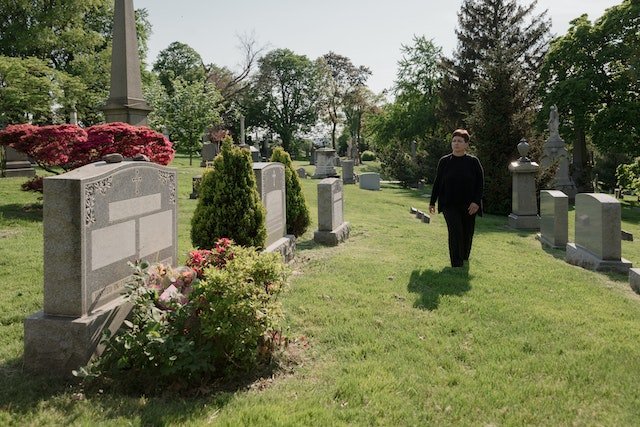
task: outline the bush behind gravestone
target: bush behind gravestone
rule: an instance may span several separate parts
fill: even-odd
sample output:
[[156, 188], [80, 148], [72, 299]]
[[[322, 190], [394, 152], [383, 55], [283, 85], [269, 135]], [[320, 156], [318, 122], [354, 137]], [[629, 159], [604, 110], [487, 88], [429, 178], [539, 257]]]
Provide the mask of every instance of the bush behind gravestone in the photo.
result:
[[250, 155], [248, 151], [232, 146], [232, 140], [227, 136], [223, 142], [221, 153], [214, 160], [212, 169], [204, 173], [199, 188], [199, 199], [191, 221], [191, 238], [193, 245], [202, 249], [209, 249], [213, 247], [218, 239], [225, 237], [230, 238], [240, 245], [245, 246], [264, 247], [266, 239], [266, 232], [265, 221], [266, 214], [258, 193]]
[[287, 233], [292, 234], [298, 237], [304, 234], [310, 224], [310, 216], [297, 174], [293, 168], [291, 159], [288, 153], [280, 147], [274, 148], [270, 161], [273, 162], [279, 162], [285, 165], [286, 200], [286, 211]]
[[112, 383], [134, 392], [154, 393], [170, 388], [176, 390], [193, 389], [217, 379], [233, 380], [271, 362], [276, 351], [286, 343], [278, 328], [283, 313], [277, 297], [285, 287], [288, 273], [278, 254], [257, 252], [254, 247], [246, 248], [231, 244], [229, 240], [221, 239], [214, 249], [215, 255], [200, 274], [188, 267], [173, 268], [161, 264], [151, 265], [142, 262], [135, 267], [134, 280], [127, 285], [129, 301], [133, 304], [132, 312], [123, 326], [113, 337], [105, 336], [106, 346], [102, 356], [92, 364], [74, 373], [87, 379], [87, 384], [102, 385]]

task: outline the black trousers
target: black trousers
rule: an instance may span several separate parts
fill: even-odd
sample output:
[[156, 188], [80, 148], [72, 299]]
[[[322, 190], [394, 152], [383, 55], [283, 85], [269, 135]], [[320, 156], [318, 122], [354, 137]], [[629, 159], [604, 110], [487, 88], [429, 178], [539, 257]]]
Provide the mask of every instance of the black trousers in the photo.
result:
[[472, 243], [475, 225], [475, 221], [476, 215], [469, 215], [468, 211], [468, 207], [456, 206], [443, 209], [443, 213], [448, 229], [448, 242], [450, 258], [452, 267], [461, 267], [464, 261], [469, 259]]

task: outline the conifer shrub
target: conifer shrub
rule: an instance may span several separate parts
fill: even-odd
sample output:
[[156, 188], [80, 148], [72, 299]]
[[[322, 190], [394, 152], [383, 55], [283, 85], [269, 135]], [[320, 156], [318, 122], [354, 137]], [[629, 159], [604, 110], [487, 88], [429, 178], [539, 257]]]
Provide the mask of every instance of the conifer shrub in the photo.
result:
[[277, 146], [274, 150], [270, 159], [271, 162], [281, 162], [285, 167], [286, 199], [286, 211], [287, 233], [292, 234], [298, 237], [304, 234], [310, 224], [310, 216], [297, 174], [294, 170], [290, 156], [283, 148]]
[[232, 239], [239, 245], [260, 248], [264, 247], [266, 239], [266, 232], [265, 221], [266, 214], [258, 193], [250, 155], [248, 151], [232, 146], [232, 141], [230, 137], [226, 137], [223, 142], [221, 152], [214, 160], [212, 169], [204, 173], [200, 184], [198, 204], [193, 215], [191, 225], [191, 239], [193, 245], [202, 249], [208, 249], [213, 248], [217, 240], [224, 237]]

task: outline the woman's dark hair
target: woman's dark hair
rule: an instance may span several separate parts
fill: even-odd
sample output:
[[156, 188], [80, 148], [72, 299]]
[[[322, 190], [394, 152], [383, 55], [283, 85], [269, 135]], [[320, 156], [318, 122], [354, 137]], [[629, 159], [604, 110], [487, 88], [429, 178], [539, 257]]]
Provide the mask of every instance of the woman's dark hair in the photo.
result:
[[465, 129], [456, 129], [452, 134], [452, 138], [458, 136], [462, 137], [465, 141], [467, 143], [469, 143], [470, 139], [470, 136], [467, 130]]

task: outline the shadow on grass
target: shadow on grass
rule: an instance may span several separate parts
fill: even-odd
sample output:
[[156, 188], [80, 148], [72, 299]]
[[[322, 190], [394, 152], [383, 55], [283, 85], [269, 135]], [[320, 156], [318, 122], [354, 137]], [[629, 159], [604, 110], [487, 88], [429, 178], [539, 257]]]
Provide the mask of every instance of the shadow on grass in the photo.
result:
[[[84, 384], [78, 379], [60, 379], [37, 375], [24, 371], [22, 357], [0, 364], [0, 410], [3, 411], [19, 424], [19, 420], [36, 412], [55, 411], [60, 415], [75, 418], [87, 409], [81, 409], [89, 405], [94, 413], [99, 413], [102, 420], [139, 419], [140, 425], [164, 425], [187, 424], [194, 419], [224, 408], [237, 393], [261, 387], [261, 380], [268, 378], [273, 374], [273, 370], [265, 369], [254, 373], [249, 377], [240, 378], [232, 382], [217, 382], [195, 389], [181, 390], [168, 389], [154, 394], [127, 392], [116, 384]], [[44, 402], [46, 409], [41, 409]]]
[[423, 270], [414, 270], [411, 275], [408, 286], [408, 291], [419, 295], [413, 306], [421, 309], [432, 310], [438, 309], [441, 295], [462, 295], [470, 290], [470, 278], [468, 266], [466, 265], [461, 268], [446, 267], [439, 271], [429, 269]]
[[23, 220], [34, 222], [42, 222], [43, 214], [43, 207], [42, 203], [31, 203], [29, 204], [16, 204], [0, 205], [0, 216], [6, 219]]

